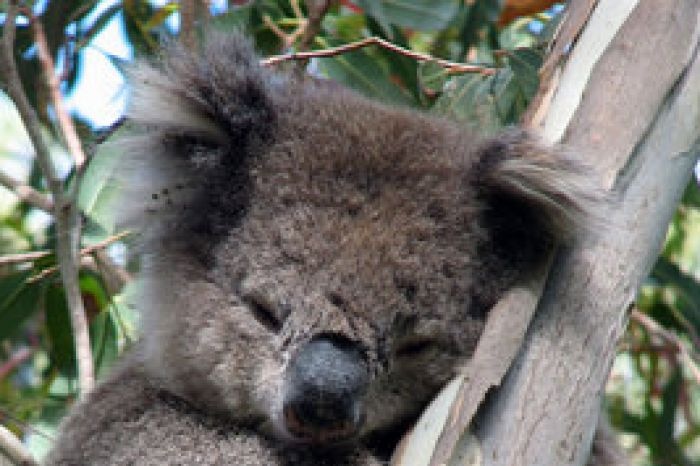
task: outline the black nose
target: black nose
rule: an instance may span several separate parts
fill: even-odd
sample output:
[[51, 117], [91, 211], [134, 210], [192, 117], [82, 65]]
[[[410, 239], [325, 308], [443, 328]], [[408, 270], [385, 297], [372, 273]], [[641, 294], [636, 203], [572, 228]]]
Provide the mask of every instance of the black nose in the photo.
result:
[[337, 335], [324, 335], [309, 342], [295, 355], [286, 371], [284, 407], [285, 424], [290, 433], [303, 440], [319, 442], [335, 442], [345, 440], [355, 435], [359, 429], [363, 418], [362, 400], [368, 384], [368, 373], [366, 361], [362, 352], [357, 345]]

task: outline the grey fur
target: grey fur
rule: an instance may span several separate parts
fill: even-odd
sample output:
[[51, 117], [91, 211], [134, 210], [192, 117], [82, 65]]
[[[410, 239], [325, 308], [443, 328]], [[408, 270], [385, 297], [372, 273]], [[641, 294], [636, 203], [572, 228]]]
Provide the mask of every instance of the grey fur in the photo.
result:
[[[575, 235], [598, 197], [588, 174], [574, 161], [544, 148], [529, 134], [514, 130], [494, 140], [482, 141], [454, 123], [413, 111], [379, 105], [346, 90], [312, 81], [302, 82], [261, 69], [247, 41], [235, 34], [210, 38], [203, 52], [191, 55], [175, 48], [159, 66], [141, 65], [133, 71], [134, 99], [129, 116], [134, 130], [119, 142], [124, 153], [122, 219], [144, 233], [143, 339], [106, 381], [72, 411], [46, 464], [55, 465], [106, 464], [380, 465], [384, 460], [378, 450], [388, 450], [446, 380], [451, 378], [473, 351], [489, 309], [523, 272], [534, 266], [552, 246]], [[366, 418], [352, 443], [307, 454], [290, 442], [282, 411], [288, 362], [304, 344], [321, 335], [339, 335], [363, 351], [369, 380], [362, 401]]]

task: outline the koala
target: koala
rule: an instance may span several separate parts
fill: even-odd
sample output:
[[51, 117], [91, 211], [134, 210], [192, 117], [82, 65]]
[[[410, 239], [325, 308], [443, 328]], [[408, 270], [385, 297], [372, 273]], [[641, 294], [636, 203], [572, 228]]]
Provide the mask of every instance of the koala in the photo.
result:
[[123, 222], [142, 232], [144, 293], [141, 299], [143, 336], [104, 381], [71, 411], [46, 465], [191, 465], [290, 466], [299, 465], [376, 466], [386, 464], [395, 445], [435, 394], [471, 357], [492, 306], [521, 276], [538, 265], [552, 248], [577, 234], [598, 196], [587, 170], [570, 158], [546, 148], [525, 131], [514, 129], [486, 140], [458, 124], [423, 112], [384, 105], [322, 81], [284, 75], [262, 67], [250, 44], [240, 33], [211, 36], [196, 54], [175, 47], [157, 64], [138, 64], [132, 72], [133, 90], [128, 133], [115, 142], [123, 153], [121, 183], [124, 196], [118, 213]]

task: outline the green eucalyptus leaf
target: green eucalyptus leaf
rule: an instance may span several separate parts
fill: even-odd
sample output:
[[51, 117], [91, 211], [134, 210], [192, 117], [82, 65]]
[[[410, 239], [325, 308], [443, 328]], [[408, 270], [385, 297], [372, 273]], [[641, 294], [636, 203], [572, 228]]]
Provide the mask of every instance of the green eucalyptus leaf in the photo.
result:
[[357, 3], [364, 9], [366, 13], [379, 23], [387, 37], [393, 38], [393, 32], [390, 27], [391, 24], [398, 26], [417, 30], [432, 31], [442, 29], [448, 25], [458, 10], [458, 3], [453, 0], [381, 0], [377, 1], [367, 0], [358, 0]]
[[458, 2], [451, 0], [383, 0], [375, 3], [382, 3], [385, 17], [387, 21], [401, 27], [419, 30], [430, 31], [438, 30], [447, 26], [455, 15], [458, 8]]
[[63, 288], [55, 284], [48, 287], [45, 296], [45, 323], [50, 342], [49, 353], [52, 364], [62, 373], [70, 377], [74, 377], [77, 371], [72, 328], [71, 326], [70, 315]]
[[114, 233], [114, 200], [119, 191], [114, 181], [114, 175], [121, 160], [118, 144], [113, 143], [129, 131], [123, 127], [110, 137], [110, 140], [100, 145], [90, 162], [81, 180], [78, 196], [78, 206], [88, 219], [100, 227], [106, 236]]
[[525, 99], [528, 101], [534, 96], [538, 89], [539, 85], [539, 70], [543, 62], [543, 54], [540, 50], [533, 48], [521, 48], [513, 51], [509, 52], [509, 65], [515, 75], [516, 81]]
[[320, 60], [319, 65], [322, 71], [332, 79], [355, 89], [370, 97], [384, 101], [398, 104], [409, 105], [413, 103], [412, 97], [391, 81], [390, 74], [378, 64], [374, 58], [369, 56], [365, 50], [360, 50]]
[[449, 71], [443, 67], [434, 62], [427, 61], [419, 63], [417, 70], [418, 80], [421, 90], [421, 91], [431, 93], [436, 95], [441, 93], [446, 84], [449, 79]]
[[43, 286], [43, 282], [30, 283], [28, 280], [32, 275], [33, 271], [22, 271], [7, 276], [0, 279], [0, 342], [14, 335], [21, 326], [37, 309]]
[[436, 101], [433, 110], [439, 114], [447, 116], [457, 121], [462, 122], [484, 134], [488, 135], [496, 133], [502, 126], [496, 109], [495, 100], [492, 91], [494, 77], [471, 74], [467, 74], [454, 78], [448, 82], [443, 93]]
[[392, 39], [393, 37], [391, 26], [384, 9], [385, 1], [365, 0], [357, 0], [357, 4], [363, 9], [367, 16], [372, 17], [380, 26], [383, 31], [385, 36]]
[[97, 315], [93, 320], [90, 325], [91, 345], [93, 353], [93, 358], [95, 363], [96, 373], [99, 376], [103, 375], [117, 358], [119, 354], [118, 345], [118, 332], [116, 323], [110, 311], [106, 310]]

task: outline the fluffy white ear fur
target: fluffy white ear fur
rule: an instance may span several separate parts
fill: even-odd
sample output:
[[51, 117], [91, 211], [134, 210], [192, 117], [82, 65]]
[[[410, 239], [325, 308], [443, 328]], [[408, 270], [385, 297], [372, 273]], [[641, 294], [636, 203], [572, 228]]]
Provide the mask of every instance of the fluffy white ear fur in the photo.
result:
[[126, 136], [117, 136], [115, 140], [107, 142], [121, 154], [119, 164], [113, 176], [115, 184], [119, 187], [119, 196], [114, 202], [116, 222], [120, 228], [129, 228], [152, 237], [157, 236], [160, 229], [170, 227], [178, 208], [182, 208], [194, 194], [193, 183], [188, 177], [188, 172], [184, 160], [180, 161], [166, 155], [162, 146], [153, 143], [152, 137], [133, 133]]
[[163, 228], [172, 228], [176, 212], [181, 211], [195, 193], [196, 184], [189, 177], [191, 169], [186, 166], [187, 161], [168, 153], [168, 139], [173, 136], [190, 136], [214, 145], [225, 142], [225, 133], [200, 109], [192, 98], [185, 95], [183, 90], [175, 85], [165, 73], [147, 64], [139, 63], [128, 72], [133, 86], [127, 114], [129, 129], [128, 134], [118, 135], [107, 143], [120, 153], [120, 162], [114, 177], [120, 191], [119, 199], [115, 203], [117, 223], [120, 227], [132, 228], [145, 234], [145, 239], [156, 237]]
[[585, 167], [562, 151], [552, 151], [533, 134], [517, 130], [510, 130], [486, 147], [482, 155], [483, 171], [479, 178], [480, 188], [489, 193], [497, 193], [527, 204], [555, 239], [566, 241], [585, 231], [594, 233], [604, 228], [605, 223], [598, 215], [601, 206], [610, 201], [602, 190], [597, 176], [589, 167]]
[[558, 238], [568, 239], [585, 230], [595, 231], [599, 222], [593, 217], [601, 201], [602, 195], [588, 173], [562, 169], [561, 164], [549, 163], [525, 158], [505, 159], [493, 170], [494, 186], [529, 202], [542, 209], [546, 222]]
[[129, 71], [129, 79], [133, 86], [130, 104], [127, 113], [128, 118], [137, 125], [144, 125], [152, 128], [154, 127], [172, 132], [193, 135], [216, 142], [225, 142], [227, 136], [215, 123], [198, 108], [196, 102], [184, 95], [186, 91], [175, 85], [170, 78], [161, 71], [141, 62]]

